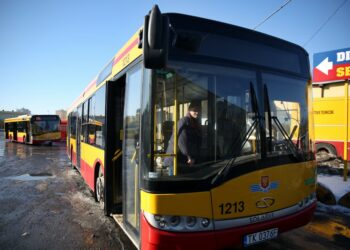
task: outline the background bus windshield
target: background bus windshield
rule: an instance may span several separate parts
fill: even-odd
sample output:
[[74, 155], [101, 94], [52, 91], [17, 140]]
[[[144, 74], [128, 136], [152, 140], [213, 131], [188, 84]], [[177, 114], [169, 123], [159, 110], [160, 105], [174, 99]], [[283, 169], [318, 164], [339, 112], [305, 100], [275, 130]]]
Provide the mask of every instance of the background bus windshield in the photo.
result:
[[54, 118], [48, 117], [34, 117], [33, 121], [32, 122], [32, 127], [33, 135], [38, 135], [43, 134], [49, 132], [55, 132], [59, 131], [59, 119], [55, 117]]

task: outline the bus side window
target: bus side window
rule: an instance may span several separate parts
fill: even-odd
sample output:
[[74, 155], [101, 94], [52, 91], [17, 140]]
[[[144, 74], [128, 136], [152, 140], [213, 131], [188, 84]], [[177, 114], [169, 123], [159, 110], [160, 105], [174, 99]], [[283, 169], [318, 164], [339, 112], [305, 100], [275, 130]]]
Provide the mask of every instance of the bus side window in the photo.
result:
[[88, 101], [85, 101], [85, 103], [83, 105], [82, 123], [81, 142], [88, 142], [88, 125], [89, 127], [88, 120]]
[[94, 109], [95, 107], [95, 96], [94, 96], [90, 98], [88, 103], [89, 107], [89, 118], [88, 124], [89, 122], [88, 133], [88, 143], [91, 145], [95, 145], [96, 143], [96, 128], [97, 124], [95, 120], [94, 121], [95, 113]]
[[93, 121], [94, 119], [95, 125], [95, 145], [99, 147], [104, 148], [105, 146], [104, 136], [105, 124], [105, 87], [99, 89], [95, 96], [95, 98], [93, 110], [94, 116], [92, 116]]

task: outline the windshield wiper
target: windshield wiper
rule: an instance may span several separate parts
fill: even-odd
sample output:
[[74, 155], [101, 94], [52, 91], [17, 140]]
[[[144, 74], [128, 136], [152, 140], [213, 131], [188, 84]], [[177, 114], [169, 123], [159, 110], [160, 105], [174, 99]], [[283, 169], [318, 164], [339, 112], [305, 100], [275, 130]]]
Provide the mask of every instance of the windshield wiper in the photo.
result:
[[[245, 145], [248, 141], [250, 137], [255, 129], [260, 123], [262, 119], [264, 119], [260, 114], [258, 107], [257, 99], [252, 82], [250, 82], [250, 87], [251, 103], [253, 111], [255, 115], [253, 118], [253, 122], [249, 128], [243, 136], [244, 140], [241, 144], [240, 148], [239, 149], [236, 154], [234, 153], [233, 157], [232, 157], [222, 169], [222, 170], [218, 172], [217, 176], [214, 178], [212, 183], [214, 183], [226, 172], [234, 165], [235, 161], [237, 158], [241, 153]], [[233, 142], [233, 149], [235, 148], [238, 141]]]
[[277, 116], [271, 116], [270, 100], [269, 99], [268, 90], [266, 84], [264, 84], [264, 90], [265, 110], [268, 115], [268, 119], [269, 139], [268, 145], [270, 153], [272, 150], [272, 120], [274, 121], [278, 128], [284, 138], [283, 142], [291, 152], [296, 159], [300, 158], [297, 156], [301, 156], [303, 160], [303, 154], [298, 154], [299, 135], [297, 141], [297, 145], [293, 144], [292, 138], [297, 128], [295, 125], [290, 135], [288, 135], [288, 134], [279, 120]]

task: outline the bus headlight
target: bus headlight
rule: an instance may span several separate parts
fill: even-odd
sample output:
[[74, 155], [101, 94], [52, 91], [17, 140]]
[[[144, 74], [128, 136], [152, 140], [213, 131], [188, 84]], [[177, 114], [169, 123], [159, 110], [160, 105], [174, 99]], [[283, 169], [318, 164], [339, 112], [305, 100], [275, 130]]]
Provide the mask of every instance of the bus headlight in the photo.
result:
[[299, 202], [298, 205], [301, 209], [302, 208], [304, 204], [303, 200]]
[[197, 221], [195, 217], [189, 216], [190, 217], [186, 217], [186, 223], [188, 227], [192, 227], [195, 226], [195, 225]]
[[300, 201], [298, 203], [299, 209], [303, 209], [303, 208], [307, 207], [316, 201], [316, 194], [314, 193], [312, 193], [310, 194]]
[[158, 215], [154, 215], [154, 219], [159, 222], [162, 218], [162, 216]]
[[166, 222], [162, 220], [157, 224], [161, 227], [159, 228], [165, 228], [166, 226]]
[[147, 221], [154, 227], [162, 230], [171, 231], [187, 232], [204, 231], [208, 231], [213, 230], [213, 223], [211, 219], [191, 216], [166, 215], [160, 215], [158, 214], [154, 215], [145, 211], [144, 215]]
[[206, 228], [207, 227], [210, 225], [210, 220], [206, 218], [202, 218], [201, 221], [202, 226]]
[[170, 225], [174, 227], [178, 226], [180, 224], [181, 220], [179, 216], [171, 216], [170, 219]]

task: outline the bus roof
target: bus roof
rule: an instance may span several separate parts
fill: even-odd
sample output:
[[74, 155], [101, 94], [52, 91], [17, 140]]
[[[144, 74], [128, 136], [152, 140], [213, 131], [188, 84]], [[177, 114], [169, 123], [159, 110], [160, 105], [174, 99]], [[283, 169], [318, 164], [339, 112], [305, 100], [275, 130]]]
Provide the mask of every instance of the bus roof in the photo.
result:
[[140, 30], [138, 30], [129, 40], [115, 55], [105, 66], [93, 80], [89, 84], [76, 100], [75, 100], [71, 106], [68, 110], [68, 113], [72, 111], [76, 107], [85, 100], [93, 93], [102, 86], [109, 80], [123, 70], [127, 66], [131, 63], [141, 55], [142, 55], [142, 49], [138, 48], [139, 38], [139, 34]]
[[30, 120], [32, 116], [30, 115], [21, 115], [16, 117], [10, 118], [8, 118], [3, 121], [6, 123], [15, 122], [24, 121], [28, 121]]
[[[171, 24], [176, 23], [176, 25], [187, 27], [188, 26], [195, 29], [203, 29], [207, 31], [214, 31], [221, 33], [235, 33], [250, 40], [257, 40], [263, 43], [267, 43], [271, 46], [279, 46], [302, 53], [307, 57], [308, 55], [306, 51], [300, 46], [273, 36], [231, 24], [221, 22], [204, 18], [181, 14], [175, 13], [166, 13], [169, 17]], [[88, 85], [68, 109], [68, 113], [69, 113], [88, 98], [109, 80], [113, 78], [136, 59], [143, 54], [143, 49], [138, 47], [139, 41], [139, 34], [143, 27], [141, 27], [114, 56]]]
[[59, 118], [59, 116], [57, 115], [21, 115], [16, 117], [10, 118], [8, 118], [3, 121], [6, 123], [16, 122], [25, 121], [29, 121], [34, 117], [55, 117]]

